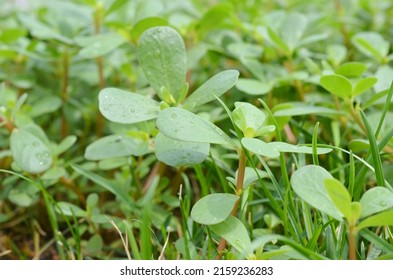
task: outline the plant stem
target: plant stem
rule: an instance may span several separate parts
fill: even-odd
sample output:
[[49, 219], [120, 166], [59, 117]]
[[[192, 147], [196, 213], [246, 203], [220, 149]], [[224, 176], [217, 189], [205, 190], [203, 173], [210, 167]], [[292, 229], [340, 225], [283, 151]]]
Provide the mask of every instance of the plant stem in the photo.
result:
[[0, 118], [0, 124], [10, 133], [14, 130], [15, 126], [14, 125], [11, 121], [8, 121], [4, 119], [1, 116]]
[[[236, 194], [239, 198], [235, 204], [231, 212], [231, 216], [236, 216], [238, 212], [238, 210], [240, 203], [240, 197], [242, 193], [243, 185], [244, 181], [245, 171], [247, 159], [246, 155], [243, 149], [241, 149], [239, 153], [238, 174], [237, 173], [236, 191], [235, 189]], [[223, 238], [222, 237], [217, 248], [218, 254], [219, 255], [215, 258], [217, 259], [221, 259], [223, 251], [224, 251], [225, 247], [226, 249], [227, 241]]]
[[349, 106], [350, 108], [350, 113], [354, 120], [359, 126], [366, 135], [367, 135], [367, 131], [365, 126], [360, 116], [358, 107], [354, 107], [353, 105], [353, 101], [351, 98]]
[[356, 260], [356, 239], [357, 231], [356, 226], [350, 226], [349, 229], [349, 259], [352, 260]]

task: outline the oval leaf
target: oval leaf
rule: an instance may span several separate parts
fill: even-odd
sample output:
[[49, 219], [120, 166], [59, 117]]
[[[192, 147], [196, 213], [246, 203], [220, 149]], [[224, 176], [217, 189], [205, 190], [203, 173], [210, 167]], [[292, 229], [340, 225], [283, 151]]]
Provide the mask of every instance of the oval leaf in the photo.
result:
[[164, 133], [167, 136], [174, 139], [186, 141], [210, 143], [223, 144], [227, 144], [232, 145], [232, 140], [218, 127], [206, 120], [190, 112], [180, 108], [172, 107], [164, 110], [159, 113], [156, 124], [160, 131]]
[[222, 95], [230, 89], [235, 85], [238, 79], [239, 73], [237, 70], [228, 70], [219, 73], [214, 76], [207, 81], [203, 84], [197, 89], [185, 100], [184, 104], [184, 108], [189, 109], [196, 107], [214, 100]]
[[76, 38], [76, 42], [83, 47], [79, 52], [78, 56], [82, 58], [89, 59], [94, 58], [105, 55], [114, 50], [124, 43], [126, 42], [125, 38], [120, 35], [116, 33], [109, 33], [107, 34], [100, 34], [87, 37], [82, 37]]
[[233, 112], [233, 118], [234, 122], [239, 129], [243, 132], [245, 137], [255, 137], [255, 132], [259, 130], [263, 125], [266, 119], [265, 115], [260, 109], [249, 103], [243, 102], [235, 102], [235, 106], [236, 108]]
[[241, 142], [244, 147], [248, 150], [255, 154], [256, 154], [272, 158], [275, 158], [280, 156], [280, 154], [277, 150], [273, 148], [263, 141], [258, 139], [252, 138], [242, 138]]
[[208, 195], [199, 200], [193, 207], [191, 213], [191, 217], [195, 222], [206, 225], [212, 225], [220, 223], [224, 221], [230, 214], [236, 202], [238, 201], [239, 197], [235, 195], [226, 193], [217, 193]]
[[378, 80], [377, 78], [373, 77], [368, 77], [358, 81], [355, 85], [353, 91], [353, 95], [356, 96], [357, 96], [368, 90], [374, 86], [374, 85]]
[[34, 133], [35, 129], [30, 129], [27, 127], [18, 129], [14, 129], [11, 136], [10, 143], [11, 151], [15, 162], [25, 171], [31, 173], [40, 173], [46, 170], [51, 166], [52, 162], [52, 153], [46, 142], [42, 139], [43, 135], [38, 135]]
[[155, 151], [158, 159], [168, 165], [173, 166], [180, 166], [198, 164], [204, 161], [209, 154], [210, 147], [210, 143], [205, 143], [185, 141], [177, 140], [170, 138], [159, 132], [155, 139]]
[[352, 217], [351, 202], [351, 197], [348, 191], [342, 183], [334, 178], [332, 179], [328, 178], [330, 179], [325, 179], [324, 184], [325, 182], [325, 187], [331, 199], [337, 208], [343, 215], [348, 221], [350, 221]]
[[390, 226], [393, 225], [393, 210], [389, 210], [369, 217], [364, 220], [360, 223], [357, 225], [358, 230], [368, 227], [386, 226]]
[[362, 52], [365, 56], [373, 57], [377, 60], [380, 61], [388, 54], [389, 50], [389, 43], [379, 33], [373, 32], [361, 32], [352, 37], [352, 42], [358, 50]]
[[139, 122], [156, 118], [159, 111], [159, 103], [156, 101], [138, 94], [114, 88], [105, 88], [99, 94], [99, 108], [101, 113], [108, 119], [114, 122], [127, 124]]
[[65, 216], [69, 216], [74, 217], [72, 216], [79, 217], [86, 217], [87, 215], [86, 211], [85, 211], [79, 207], [71, 203], [62, 201], [57, 203], [55, 210], [60, 214], [64, 214]]
[[236, 85], [236, 88], [241, 91], [251, 95], [262, 95], [266, 94], [270, 91], [272, 90], [272, 84], [268, 83], [266, 83], [253, 79], [247, 79], [241, 78]]
[[132, 156], [140, 156], [146, 154], [149, 150], [147, 142], [129, 136], [123, 135], [111, 135], [99, 139], [87, 146], [84, 157], [89, 160], [100, 160], [110, 158]]
[[367, 67], [365, 64], [358, 62], [349, 62], [341, 65], [335, 70], [336, 74], [337, 74], [348, 77], [359, 77], [366, 71]]
[[315, 208], [331, 216], [337, 220], [342, 221], [342, 215], [330, 198], [330, 197], [325, 187], [325, 180], [333, 178], [331, 174], [323, 168], [319, 166], [313, 165], [308, 165], [299, 169], [294, 172], [291, 178], [291, 184], [293, 189], [298, 196], [303, 200]]
[[247, 230], [244, 225], [240, 220], [233, 216], [229, 216], [229, 217], [219, 224], [211, 225], [210, 229], [215, 233], [226, 240], [233, 247], [240, 252], [247, 250], [251, 247], [251, 241], [249, 236]]
[[[186, 80], [186, 55], [185, 46], [182, 38], [177, 31], [170, 27], [159, 26], [151, 28], [145, 31], [139, 39], [138, 56], [140, 64], [150, 84], [159, 95], [161, 95], [161, 88], [166, 87], [174, 98], [178, 100], [180, 96]], [[163, 95], [159, 97], [163, 99]]]
[[329, 92], [342, 98], [350, 98], [352, 94], [352, 85], [350, 81], [345, 77], [341, 75], [334, 74], [332, 75], [328, 75], [321, 77], [320, 82], [323, 88], [324, 87]]
[[374, 187], [363, 194], [362, 198], [360, 200], [360, 204], [362, 205], [363, 211], [361, 217], [366, 217], [376, 213], [381, 212], [392, 207], [393, 207], [393, 192], [383, 187]]

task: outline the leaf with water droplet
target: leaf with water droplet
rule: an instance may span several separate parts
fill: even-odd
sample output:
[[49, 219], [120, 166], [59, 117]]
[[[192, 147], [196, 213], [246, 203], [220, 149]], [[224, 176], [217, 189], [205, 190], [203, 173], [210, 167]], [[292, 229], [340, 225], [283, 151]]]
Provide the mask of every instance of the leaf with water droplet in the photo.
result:
[[24, 171], [31, 173], [40, 173], [46, 170], [51, 166], [52, 162], [52, 153], [47, 142], [48, 142], [44, 133], [34, 125], [30, 125], [19, 129], [15, 129], [12, 133], [10, 146], [14, 160]]
[[183, 87], [186, 82], [186, 52], [183, 40], [179, 33], [171, 27], [160, 26], [151, 28], [145, 31], [140, 38], [138, 50], [138, 58], [141, 66], [150, 84], [163, 101], [165, 99], [161, 92], [161, 89], [164, 85], [177, 102], [181, 95]]
[[207, 157], [209, 155], [210, 145], [209, 143], [205, 143], [193, 142], [187, 141], [175, 140], [166, 136], [160, 132], [155, 139], [155, 151], [158, 159], [168, 165], [173, 166], [180, 166], [198, 164], [204, 161]]
[[381, 212], [392, 207], [393, 207], [393, 192], [388, 189], [384, 187], [374, 187], [364, 193], [360, 200], [363, 210], [361, 217], [363, 218], [376, 213]]
[[100, 160], [110, 158], [132, 156], [140, 156], [146, 154], [149, 150], [147, 142], [130, 136], [124, 135], [111, 135], [99, 139], [89, 145], [88, 146], [85, 151], [85, 158], [89, 160]]
[[210, 122], [186, 110], [180, 108], [172, 107], [160, 112], [157, 118], [157, 126], [162, 133], [171, 138], [184, 141], [210, 143], [234, 145], [233, 141], [219, 128]]
[[240, 252], [244, 252], [245, 250], [249, 250], [251, 246], [251, 241], [249, 235], [245, 226], [240, 220], [232, 216], [230, 216], [221, 223], [209, 226], [212, 231], [218, 235], [223, 238], [233, 247]]
[[157, 115], [160, 109], [159, 102], [141, 95], [114, 88], [105, 88], [99, 94], [99, 108], [101, 113], [108, 119], [114, 122], [127, 124], [139, 122], [156, 118]]

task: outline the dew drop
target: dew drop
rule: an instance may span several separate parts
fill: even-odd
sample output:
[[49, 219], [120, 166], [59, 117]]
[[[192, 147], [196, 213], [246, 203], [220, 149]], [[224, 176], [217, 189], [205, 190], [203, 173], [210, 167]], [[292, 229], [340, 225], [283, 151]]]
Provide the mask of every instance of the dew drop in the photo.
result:
[[117, 143], [118, 143], [122, 141], [122, 137], [120, 136], [118, 136], [115, 141]]
[[48, 161], [44, 159], [39, 161], [39, 165], [43, 166], [47, 164], [48, 162]]
[[386, 201], [381, 201], [380, 203], [380, 207], [381, 206], [383, 207], [387, 205]]
[[39, 142], [37, 141], [33, 141], [32, 145], [35, 147], [38, 147], [39, 146]]
[[135, 108], [131, 108], [130, 111], [131, 113], [135, 113]]
[[179, 133], [180, 130], [179, 129], [175, 129], [174, 131], [175, 133]]
[[42, 154], [40, 153], [36, 153], [35, 156], [37, 159], [42, 159]]
[[47, 151], [43, 153], [43, 156], [47, 158], [49, 158], [51, 156], [49, 152]]

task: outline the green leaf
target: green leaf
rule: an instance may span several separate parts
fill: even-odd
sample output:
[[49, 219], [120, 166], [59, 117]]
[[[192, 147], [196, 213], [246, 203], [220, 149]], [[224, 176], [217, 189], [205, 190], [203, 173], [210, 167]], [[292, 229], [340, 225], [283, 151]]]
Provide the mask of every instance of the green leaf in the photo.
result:
[[117, 157], [115, 158], [110, 158], [104, 159], [99, 161], [97, 166], [99, 170], [111, 170], [125, 166], [129, 166], [130, 165], [130, 161], [127, 158], [123, 157]]
[[334, 74], [332, 75], [328, 75], [321, 77], [320, 82], [322, 86], [323, 87], [328, 91], [333, 94], [345, 99], [347, 98], [351, 98], [352, 94], [352, 85], [350, 81], [345, 77], [341, 75]]
[[87, 214], [86, 211], [85, 211], [79, 207], [71, 203], [63, 201], [59, 201], [61, 202], [57, 202], [57, 206], [56, 210], [60, 215], [61, 213], [64, 214], [65, 216], [86, 217]]
[[116, 184], [86, 169], [78, 165], [72, 163], [71, 167], [76, 171], [87, 178], [99, 185], [103, 187], [110, 192], [117, 196], [129, 207], [133, 204], [132, 200], [125, 191]]
[[156, 118], [159, 111], [159, 103], [152, 99], [142, 96], [138, 94], [129, 92], [114, 88], [105, 88], [99, 92], [99, 108], [101, 113], [108, 119], [114, 122], [127, 124], [139, 122]]
[[139, 39], [138, 56], [140, 64], [149, 82], [161, 99], [163, 99], [161, 92], [161, 87], [166, 87], [174, 98], [178, 100], [185, 83], [186, 75], [186, 54], [184, 42], [178, 32], [169, 27], [154, 27], [145, 31]]
[[332, 44], [327, 47], [327, 52], [329, 59], [330, 62], [335, 66], [340, 64], [345, 58], [347, 54], [347, 50], [345, 47], [345, 46], [338, 44]]
[[50, 181], [54, 180], [55, 181], [59, 180], [60, 178], [67, 175], [67, 173], [64, 167], [57, 166], [53, 166], [44, 173], [41, 177], [42, 180], [46, 180]]
[[[185, 260], [187, 258], [187, 254], [186, 249], [187, 251], [186, 243], [184, 238], [179, 238], [175, 243], [175, 247], [177, 251], [178, 252], [182, 255]], [[188, 247], [189, 253], [191, 260], [197, 260], [198, 258], [198, 254], [194, 244], [193, 244], [189, 239], [187, 243]]]
[[[268, 144], [270, 148], [274, 149], [279, 152], [299, 153], [312, 154], [313, 154], [313, 150], [312, 147], [304, 146], [300, 146], [294, 145], [284, 142], [270, 142]], [[332, 151], [332, 149], [328, 148], [317, 148], [317, 154], [324, 154], [328, 153]]]
[[55, 150], [56, 155], [59, 155], [65, 152], [69, 149], [76, 143], [77, 139], [78, 138], [74, 135], [70, 135], [66, 137], [65, 137], [57, 146]]
[[52, 164], [52, 152], [49, 147], [48, 142], [44, 133], [39, 127], [35, 126], [28, 127], [24, 127], [19, 129], [14, 129], [11, 135], [10, 142], [10, 146], [12, 154], [14, 160], [24, 171], [35, 174], [40, 173], [50, 168]]
[[42, 23], [37, 19], [33, 16], [28, 14], [24, 14], [20, 13], [18, 17], [19, 21], [27, 28], [30, 30], [32, 36], [42, 39], [47, 40], [56, 40], [62, 42], [62, 43], [71, 45], [74, 43], [71, 39], [60, 34], [55, 30], [51, 27]]
[[[283, 142], [274, 142], [266, 143], [262, 140], [251, 138], [242, 138], [241, 142], [245, 148], [252, 152], [263, 156], [270, 157], [274, 158], [279, 156], [281, 152], [298, 153], [313, 154], [313, 150], [312, 147], [304, 146], [298, 146], [290, 144]], [[328, 148], [317, 148], [317, 154], [325, 154], [331, 152], [332, 149]]]
[[116, 33], [109, 33], [103, 34], [94, 35], [86, 37], [79, 37], [74, 40], [83, 48], [79, 51], [78, 56], [85, 59], [90, 59], [105, 55], [116, 49], [124, 43], [126, 42], [124, 37]]
[[335, 71], [335, 73], [343, 76], [350, 77], [359, 77], [366, 71], [367, 67], [364, 63], [356, 62], [348, 62], [339, 66]]
[[235, 195], [226, 193], [217, 193], [208, 195], [196, 202], [191, 211], [191, 218], [196, 222], [205, 225], [212, 225], [220, 223], [227, 219], [231, 212], [236, 202], [238, 201], [239, 197]]
[[230, 89], [235, 85], [238, 79], [239, 73], [237, 70], [227, 70], [217, 74], [211, 78], [194, 91], [185, 101], [183, 105], [185, 109], [191, 109], [214, 100], [222, 95]]
[[258, 80], [252, 79], [247, 79], [241, 78], [236, 85], [236, 88], [241, 91], [251, 95], [262, 95], [266, 94], [272, 90], [273, 84], [271, 83], [262, 82]]
[[280, 154], [277, 150], [270, 146], [268, 144], [261, 140], [253, 138], [242, 138], [241, 142], [244, 147], [248, 150], [255, 154], [256, 154], [272, 158], [275, 158], [280, 156]]
[[342, 221], [343, 216], [332, 201], [325, 187], [325, 180], [333, 178], [328, 171], [323, 168], [319, 166], [311, 165], [306, 166], [302, 167], [294, 172], [291, 178], [291, 184], [293, 189], [298, 196], [306, 202], [315, 208], [331, 216], [337, 220]]
[[172, 107], [160, 112], [157, 118], [156, 124], [160, 131], [164, 133], [168, 137], [179, 140], [186, 141], [209, 143], [224, 144], [233, 145], [232, 140], [218, 127], [206, 120], [190, 112], [180, 108]]
[[363, 211], [361, 217], [366, 217], [393, 207], [393, 192], [384, 187], [374, 187], [363, 194], [360, 200], [360, 204], [362, 205]]
[[180, 166], [198, 164], [204, 161], [207, 157], [209, 155], [210, 145], [209, 143], [205, 143], [185, 141], [177, 140], [170, 138], [159, 132], [155, 139], [155, 151], [158, 159], [168, 165], [173, 166]]
[[389, 51], [389, 42], [384, 39], [379, 33], [375, 32], [361, 32], [353, 36], [351, 40], [355, 47], [365, 55], [369, 57], [373, 57], [380, 62], [385, 58]]
[[128, 1], [126, 0], [114, 0], [105, 12], [105, 16], [107, 16], [112, 13], [118, 10], [124, 6]]
[[98, 194], [94, 193], [90, 193], [87, 198], [86, 201], [86, 208], [88, 209], [92, 209], [96, 207], [99, 201], [99, 198]]
[[368, 150], [370, 146], [369, 141], [364, 139], [354, 139], [349, 142], [348, 146], [351, 151], [356, 153], [356, 152]]
[[261, 129], [266, 119], [265, 115], [260, 109], [249, 103], [245, 102], [235, 102], [235, 109], [232, 114], [235, 125], [242, 131], [245, 137], [254, 137], [257, 130]]
[[296, 13], [291, 13], [286, 16], [280, 26], [280, 33], [283, 39], [292, 51], [296, 49], [304, 33], [307, 26], [307, 17], [302, 14], [298, 13], [294, 12]]
[[292, 51], [286, 43], [274, 30], [269, 27], [267, 27], [268, 29], [268, 34], [273, 43], [287, 56], [291, 56], [292, 52]]
[[367, 218], [358, 224], [357, 228], [360, 230], [361, 229], [368, 227], [388, 226], [392, 226], [393, 224], [393, 210], [390, 210], [383, 212]]
[[46, 95], [45, 98], [41, 98], [35, 102], [34, 103], [29, 113], [30, 117], [36, 117], [49, 113], [57, 111], [63, 104], [63, 102], [60, 97], [51, 95]]
[[348, 191], [343, 184], [339, 181], [333, 178], [329, 178], [324, 180], [325, 187], [330, 198], [332, 200], [336, 207], [343, 215], [347, 220], [347, 221], [351, 221], [352, 217], [351, 202], [351, 197]]
[[227, 49], [230, 54], [236, 58], [245, 58], [243, 57], [252, 58], [258, 58], [262, 55], [263, 49], [260, 45], [253, 44], [242, 42], [234, 42], [236, 43], [231, 43], [227, 45]]
[[[308, 105], [304, 103], [282, 103], [280, 107], [276, 106], [278, 108], [274, 110], [274, 116], [277, 117], [295, 116], [304, 115], [308, 115], [312, 114], [316, 115], [320, 115], [325, 116], [342, 114], [344, 113], [330, 108], [319, 106]], [[284, 105], [289, 105], [287, 106], [282, 106]], [[279, 108], [282, 107], [283, 109]]]
[[361, 217], [363, 210], [362, 204], [356, 201], [355, 202], [351, 202], [350, 206], [351, 210], [351, 221], [350, 221], [352, 225], [355, 225], [357, 222]]
[[147, 17], [137, 22], [133, 27], [130, 34], [132, 38], [136, 40], [139, 39], [143, 32], [150, 28], [156, 27], [159, 26], [167, 26], [168, 24], [167, 20], [163, 18], [159, 17]]
[[211, 225], [210, 229], [215, 233], [226, 240], [233, 247], [240, 252], [247, 250], [251, 247], [251, 241], [247, 230], [244, 225], [240, 220], [233, 216], [229, 216], [229, 217], [219, 224]]
[[353, 90], [353, 96], [357, 96], [368, 90], [374, 86], [374, 84], [379, 80], [376, 78], [372, 77], [369, 77], [362, 79], [355, 83]]
[[146, 154], [149, 150], [148, 143], [145, 141], [125, 135], [111, 135], [99, 139], [88, 145], [85, 151], [85, 158], [89, 160], [99, 160], [103, 159], [119, 157], [136, 156], [140, 156]]
[[103, 243], [102, 237], [98, 234], [95, 234], [89, 239], [86, 245], [86, 249], [89, 254], [95, 254], [99, 253], [102, 249], [104, 244]]

